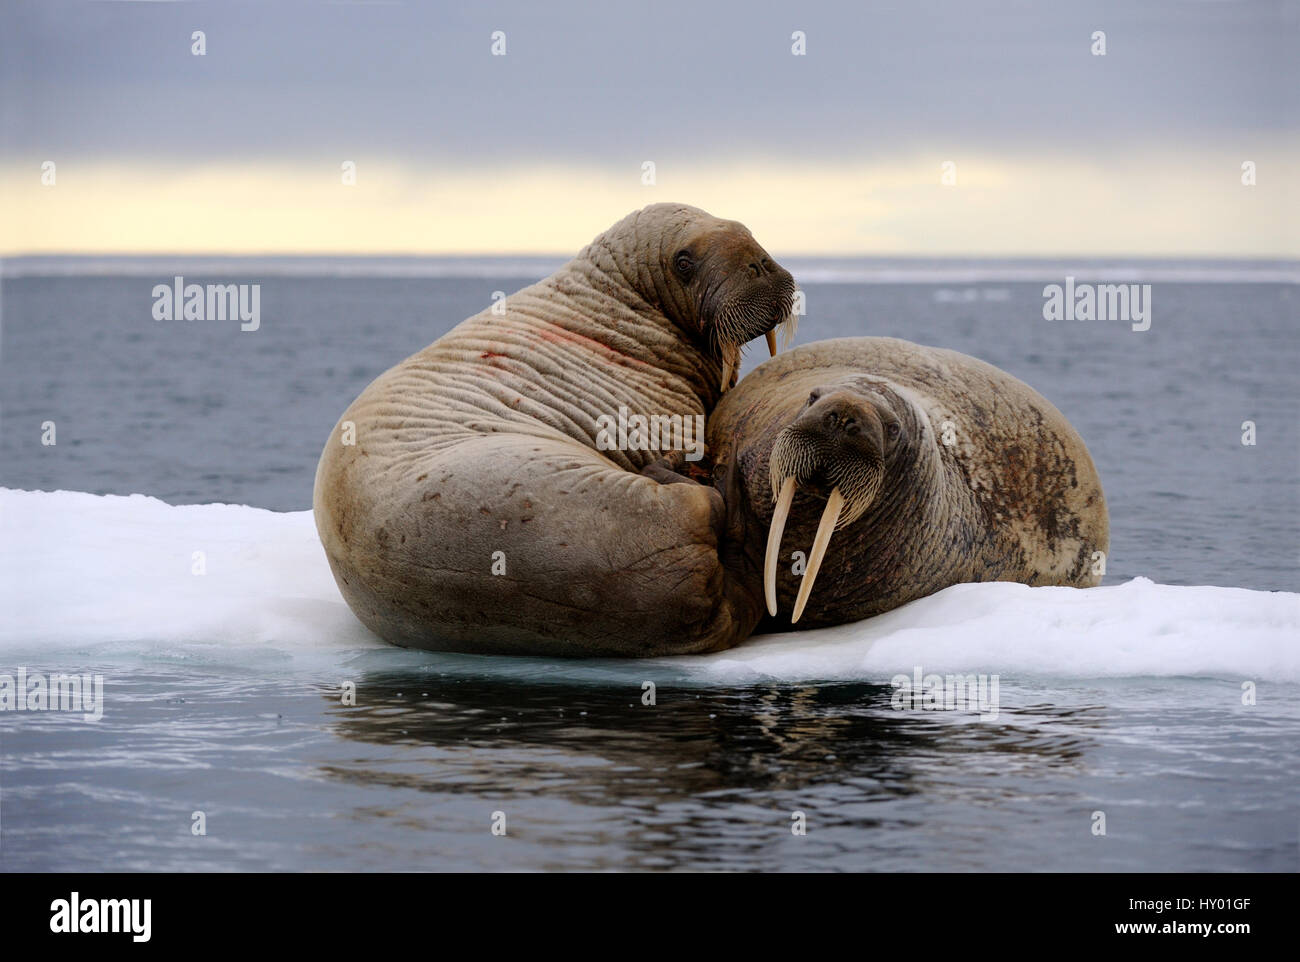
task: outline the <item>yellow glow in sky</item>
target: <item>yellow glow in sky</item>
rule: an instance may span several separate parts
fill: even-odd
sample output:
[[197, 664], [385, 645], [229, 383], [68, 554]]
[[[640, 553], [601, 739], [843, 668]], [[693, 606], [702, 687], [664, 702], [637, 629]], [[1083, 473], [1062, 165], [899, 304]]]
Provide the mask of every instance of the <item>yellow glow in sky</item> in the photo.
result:
[[[356, 160], [356, 184], [344, 185], [340, 162], [322, 160], [181, 167], [122, 162], [82, 165], [73, 157], [56, 163], [53, 186], [43, 186], [40, 164], [0, 167], [0, 253], [427, 254], [572, 253], [630, 210], [656, 201], [682, 201], [746, 223], [769, 251], [781, 255], [1173, 255], [1291, 257], [1300, 255], [1295, 188], [1288, 180], [1300, 151], [1294, 143], [1280, 143], [1252, 158], [1207, 151], [1172, 150], [1111, 154], [1103, 160], [1062, 156], [908, 157], [884, 164], [858, 166], [842, 163], [719, 163], [657, 168], [654, 186], [643, 185], [641, 168], [521, 165], [496, 169], [449, 169]], [[1255, 162], [1255, 187], [1242, 184], [1242, 163]], [[947, 160], [954, 163], [955, 185], [941, 183]]]

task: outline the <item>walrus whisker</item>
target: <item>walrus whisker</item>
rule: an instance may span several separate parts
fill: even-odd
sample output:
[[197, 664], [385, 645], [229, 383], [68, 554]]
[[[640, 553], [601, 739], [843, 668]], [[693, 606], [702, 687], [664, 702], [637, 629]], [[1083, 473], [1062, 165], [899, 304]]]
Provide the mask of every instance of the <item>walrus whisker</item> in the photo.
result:
[[783, 351], [789, 349], [795, 337], [798, 326], [798, 314], [792, 309], [783, 320], [779, 322], [776, 329], [779, 329], [781, 333], [781, 340], [780, 349]]
[[874, 501], [882, 483], [884, 475], [883, 465], [877, 462], [862, 464], [841, 465], [834, 482], [836, 487], [845, 492], [846, 510], [842, 512], [837, 524], [837, 530], [844, 528], [858, 519]]
[[[766, 300], [750, 295], [732, 299], [721, 308], [713, 318], [714, 340], [722, 354], [728, 345], [742, 345], [757, 334], [752, 333], [756, 327], [770, 323], [771, 309]], [[791, 299], [785, 298], [783, 304], [781, 321], [763, 332], [771, 355], [775, 357], [780, 352], [775, 331], [779, 326], [782, 330], [787, 348], [794, 337], [790, 322], [794, 315]]]
[[777, 606], [775, 580], [782, 536], [792, 503], [796, 487], [796, 480], [793, 475], [786, 478], [782, 484], [770, 526], [764, 565], [764, 589], [768, 613], [774, 617], [777, 613]]
[[837, 486], [830, 493], [815, 536], [806, 571], [803, 578], [792, 615], [791, 624], [797, 623], [805, 607], [838, 519], [844, 500]]

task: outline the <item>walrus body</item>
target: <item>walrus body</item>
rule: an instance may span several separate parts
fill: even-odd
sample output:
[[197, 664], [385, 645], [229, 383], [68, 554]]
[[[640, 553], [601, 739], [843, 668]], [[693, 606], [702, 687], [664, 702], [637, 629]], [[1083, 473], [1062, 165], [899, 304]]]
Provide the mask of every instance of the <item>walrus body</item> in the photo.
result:
[[[1098, 585], [1108, 546], [1108, 519], [1100, 481], [1083, 441], [1057, 409], [1030, 387], [991, 365], [962, 354], [890, 338], [864, 337], [831, 340], [804, 345], [761, 364], [721, 401], [708, 423], [708, 443], [728, 506], [730, 536], [743, 545], [733, 571], [754, 591], [765, 580], [769, 614], [759, 630], [817, 627], [845, 623], [884, 612], [953, 584], [995, 580], [1037, 585]], [[806, 574], [791, 553], [806, 552]]]
[[761, 614], [761, 600], [739, 589], [718, 558], [724, 509], [717, 491], [654, 470], [666, 447], [597, 450], [618, 415], [679, 417], [687, 429], [708, 414], [733, 379], [740, 345], [789, 318], [794, 288], [790, 275], [772, 262], [743, 226], [686, 206], [660, 204], [630, 215], [600, 236], [555, 274], [508, 297], [504, 314], [486, 309], [377, 378], [343, 414], [323, 452], [316, 476], [313, 505], [318, 531], [343, 596], [362, 622], [391, 643], [428, 649], [555, 655], [655, 655], [726, 648], [747, 636]]

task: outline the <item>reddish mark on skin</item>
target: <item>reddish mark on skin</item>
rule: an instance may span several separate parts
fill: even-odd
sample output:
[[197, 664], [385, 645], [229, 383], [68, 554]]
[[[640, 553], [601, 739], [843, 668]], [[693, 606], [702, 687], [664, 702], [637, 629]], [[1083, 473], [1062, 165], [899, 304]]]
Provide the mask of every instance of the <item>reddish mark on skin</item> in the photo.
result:
[[654, 366], [649, 362], [628, 356], [597, 340], [562, 328], [542, 328], [535, 331], [536, 336], [547, 342], [561, 344], [570, 344], [602, 354], [611, 362], [624, 366], [643, 368], [650, 368]]
[[501, 353], [490, 351], [486, 351], [481, 354], [482, 359], [500, 358], [507, 357], [508, 355]]

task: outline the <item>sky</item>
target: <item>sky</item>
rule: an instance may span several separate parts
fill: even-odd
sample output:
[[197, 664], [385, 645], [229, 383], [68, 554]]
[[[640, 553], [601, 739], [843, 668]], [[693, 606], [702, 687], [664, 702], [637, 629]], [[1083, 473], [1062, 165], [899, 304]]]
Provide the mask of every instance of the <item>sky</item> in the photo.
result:
[[773, 254], [800, 255], [1297, 257], [1300, 248], [1300, 3], [1259, 0], [1156, 0], [1076, 3], [955, 0], [685, 3], [168, 2], [141, 0], [7, 0], [0, 10], [0, 255], [59, 253], [366, 254], [569, 253], [632, 209], [657, 201], [683, 201], [744, 222]]

